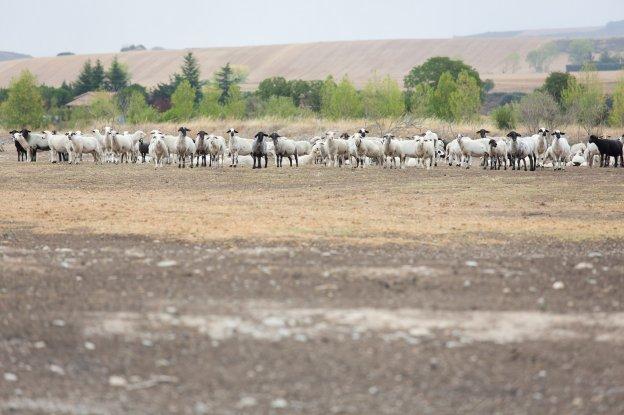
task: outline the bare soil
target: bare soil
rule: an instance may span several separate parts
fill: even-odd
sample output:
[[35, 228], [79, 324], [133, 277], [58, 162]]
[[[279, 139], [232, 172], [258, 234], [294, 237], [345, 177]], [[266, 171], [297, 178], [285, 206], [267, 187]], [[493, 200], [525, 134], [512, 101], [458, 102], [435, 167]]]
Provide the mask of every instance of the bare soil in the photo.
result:
[[435, 170], [329, 169], [314, 166], [297, 169], [179, 169], [169, 166], [157, 172], [147, 165], [100, 166], [15, 163], [12, 153], [0, 157], [0, 413], [139, 414], [172, 413], [190, 414], [287, 413], [318, 414], [425, 414], [488, 413], [521, 414], [616, 414], [624, 412], [624, 301], [622, 288], [624, 240], [622, 226], [624, 169], [578, 169], [530, 172], [467, 170], [439, 166]]

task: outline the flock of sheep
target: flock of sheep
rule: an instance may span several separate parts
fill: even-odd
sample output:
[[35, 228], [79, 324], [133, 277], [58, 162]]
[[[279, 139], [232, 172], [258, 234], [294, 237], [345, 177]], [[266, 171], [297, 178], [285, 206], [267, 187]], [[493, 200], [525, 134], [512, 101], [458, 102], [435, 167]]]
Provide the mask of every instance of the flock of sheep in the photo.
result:
[[545, 128], [540, 128], [535, 135], [523, 136], [512, 130], [504, 137], [490, 137], [485, 129], [477, 131], [478, 139], [461, 135], [447, 143], [431, 131], [406, 139], [398, 139], [392, 134], [372, 138], [364, 127], [353, 134], [331, 132], [306, 140], [292, 140], [275, 132], [270, 134], [260, 131], [252, 139], [240, 137], [237, 129], [229, 128], [225, 137], [200, 131], [193, 137], [187, 127], [179, 127], [177, 135], [169, 135], [156, 130], [151, 131], [149, 137], [142, 131], [120, 133], [107, 126], [103, 131], [95, 129], [92, 135], [84, 135], [80, 131], [58, 134], [54, 131], [33, 132], [27, 129], [10, 131], [18, 153], [18, 161], [36, 161], [38, 151], [49, 151], [51, 162], [81, 163], [85, 153], [91, 154], [95, 163], [123, 163], [152, 160], [156, 168], [175, 162], [181, 168], [188, 166], [224, 166], [226, 156], [230, 161], [230, 167], [250, 165], [254, 168], [267, 167], [269, 157], [274, 158], [276, 167], [282, 167], [285, 156], [291, 165], [321, 164], [339, 167], [348, 163], [355, 168], [373, 164], [383, 167], [403, 168], [407, 165], [433, 168], [443, 157], [448, 164], [469, 168], [474, 158], [480, 158], [482, 168], [498, 169], [503, 168], [531, 170], [551, 164], [554, 170], [565, 170], [566, 165], [594, 165], [595, 159], [600, 158], [600, 166], [608, 167], [613, 157], [615, 166], [623, 166], [623, 137], [615, 140], [590, 136], [587, 143], [569, 144], [564, 132], [557, 130], [551, 133]]

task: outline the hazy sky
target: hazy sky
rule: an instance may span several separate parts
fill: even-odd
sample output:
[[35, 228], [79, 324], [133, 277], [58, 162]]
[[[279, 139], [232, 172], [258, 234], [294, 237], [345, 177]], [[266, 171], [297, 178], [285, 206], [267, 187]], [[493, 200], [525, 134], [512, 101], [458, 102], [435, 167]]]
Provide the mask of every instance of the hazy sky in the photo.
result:
[[148, 47], [158, 46], [180, 49], [190, 47], [231, 46], [337, 40], [400, 38], [441, 38], [491, 31], [591, 26], [601, 25], [612, 20], [624, 19], [624, 0], [361, 0], [266, 0], [262, 1], [236, 0], [0, 0], [0, 7], [3, 17], [0, 27], [0, 49], [40, 56], [53, 55], [62, 51], [81, 53], [118, 51], [123, 44], [140, 43]]

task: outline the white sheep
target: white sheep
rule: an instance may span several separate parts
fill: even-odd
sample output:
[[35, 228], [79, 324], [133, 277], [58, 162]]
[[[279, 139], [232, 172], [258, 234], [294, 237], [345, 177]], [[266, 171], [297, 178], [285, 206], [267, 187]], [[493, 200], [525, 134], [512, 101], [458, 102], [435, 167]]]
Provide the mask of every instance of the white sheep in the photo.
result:
[[223, 137], [210, 134], [208, 137], [208, 150], [210, 157], [211, 163], [210, 161], [212, 167], [212, 161], [214, 160], [217, 166], [223, 167], [225, 155], [227, 151], [227, 145], [225, 140]]
[[366, 158], [369, 158], [370, 160], [374, 160], [381, 166], [383, 161], [384, 153], [383, 148], [377, 141], [365, 138], [360, 135], [360, 133], [356, 133], [354, 136], [354, 141], [356, 149], [356, 165], [352, 166], [355, 168], [360, 167], [364, 167]]
[[314, 160], [314, 164], [322, 164], [327, 166], [328, 155], [326, 146], [324, 140], [320, 139], [315, 141], [312, 147], [312, 153]]
[[343, 161], [349, 158], [349, 146], [346, 140], [336, 137], [336, 133], [333, 131], [329, 131], [324, 135], [326, 135], [325, 142], [326, 150], [331, 164], [335, 167], [342, 167]]
[[456, 138], [449, 142], [446, 146], [445, 152], [447, 161], [450, 167], [455, 162], [457, 167], [461, 166], [463, 159], [463, 154], [457, 138]]
[[296, 166], [298, 167], [298, 158], [297, 147], [294, 141], [288, 139], [285, 137], [281, 136], [276, 132], [274, 132], [268, 136], [273, 142], [273, 147], [275, 152], [276, 160], [276, 167], [283, 167], [283, 157], [287, 157], [289, 160], [291, 168], [293, 166], [292, 159], [294, 157]]
[[112, 158], [112, 137], [110, 133], [112, 128], [107, 126], [104, 129], [104, 134], [101, 134], [100, 129], [94, 129], [93, 132], [95, 137], [98, 141], [103, 154], [104, 161], [108, 163], [113, 161]]
[[238, 131], [233, 128], [229, 128], [227, 132], [230, 136], [229, 141], [229, 151], [231, 158], [231, 162], [230, 167], [236, 167], [238, 164], [238, 157], [241, 155], [251, 155], [252, 151], [252, 147], [254, 140], [243, 138], [238, 136]]
[[570, 146], [565, 135], [565, 133], [557, 130], [551, 134], [554, 138], [552, 144], [552, 152], [554, 160], [553, 165], [553, 170], [565, 170], [566, 160], [570, 154]]
[[43, 131], [44, 137], [48, 144], [50, 149], [50, 158], [52, 163], [60, 162], [64, 160], [67, 161], [64, 155], [67, 155], [67, 160], [69, 156], [69, 140], [67, 135], [63, 134], [56, 134], [47, 130]]
[[297, 153], [298, 157], [300, 157], [306, 155], [310, 155], [312, 152], [312, 145], [310, 141], [304, 140], [299, 140], [294, 142], [297, 148]]
[[164, 160], [169, 157], [169, 152], [167, 144], [164, 140], [164, 136], [159, 132], [152, 132], [152, 138], [150, 142], [149, 149], [149, 153], [155, 164], [155, 170], [160, 166], [162, 168]]
[[[416, 153], [419, 159], [421, 159], [424, 164], [424, 167], [428, 170], [435, 164], [436, 152], [435, 144], [437, 139], [437, 135], [425, 134], [425, 136], [419, 137], [416, 138]], [[427, 165], [427, 159], [430, 162]]]
[[484, 143], [483, 139], [474, 140], [469, 137], [463, 136], [460, 134], [457, 138], [462, 154], [464, 157], [465, 165], [467, 169], [470, 168], [472, 161], [472, 157], [485, 157], [488, 152], [488, 149]]
[[512, 131], [506, 135], [511, 139], [510, 147], [507, 153], [511, 156], [512, 170], [516, 170], [516, 160], [519, 171], [521, 161], [524, 162], [524, 169], [527, 170], [526, 159], [529, 158], [531, 172], [535, 170], [535, 149], [536, 141], [531, 137], [522, 137], [519, 133]]
[[546, 152], [549, 146], [548, 144], [547, 135], [549, 131], [547, 128], [543, 127], [538, 129], [538, 133], [531, 136], [531, 138], [534, 142], [535, 160], [535, 165], [544, 168], [544, 164], [546, 160]]
[[400, 167], [404, 167], [405, 155], [402, 146], [398, 140], [394, 140], [394, 135], [390, 133], [384, 135], [383, 149], [384, 155], [384, 159], [389, 157], [392, 164], [390, 167], [391, 169], [393, 164], [395, 169], [397, 167], [396, 160], [398, 158]]
[[93, 157], [94, 163], [102, 163], [102, 152], [99, 141], [94, 137], [81, 135], [83, 134], [79, 131], [69, 134], [68, 138], [70, 142], [69, 147], [70, 162], [74, 161], [75, 163], [82, 162], [82, 158], [83, 154], [91, 154]]
[[495, 138], [491, 138], [488, 143], [489, 145], [490, 169], [500, 169], [501, 165], [501, 158], [504, 164], [504, 170], [507, 170], [508, 148], [507, 141], [501, 138], [497, 137]]
[[186, 158], [190, 156], [190, 168], [193, 168], [193, 158], [196, 151], [196, 147], [194, 141], [186, 133], [192, 131], [185, 127], [180, 127], [178, 130], [179, 134], [177, 140], [176, 145], [178, 157], [178, 168], [186, 168]]
[[584, 156], [587, 161], [589, 167], [592, 168], [595, 162], [596, 158], [596, 157], [600, 158], [600, 152], [596, 144], [594, 143], [588, 143], [587, 147], [584, 153]]

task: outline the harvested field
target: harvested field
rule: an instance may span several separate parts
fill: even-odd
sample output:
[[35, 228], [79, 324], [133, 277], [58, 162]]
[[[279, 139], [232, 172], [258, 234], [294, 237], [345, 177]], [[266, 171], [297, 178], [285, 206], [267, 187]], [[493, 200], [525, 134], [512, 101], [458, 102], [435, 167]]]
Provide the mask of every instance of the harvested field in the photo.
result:
[[319, 414], [494, 413], [622, 413], [624, 409], [624, 257], [624, 169], [570, 168], [564, 172], [528, 172], [465, 170], [443, 166], [431, 171], [304, 167], [297, 169], [153, 169], [153, 165], [60, 165], [14, 162], [13, 151], [0, 155], [0, 413], [180, 414], [283, 413]]

